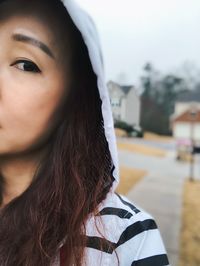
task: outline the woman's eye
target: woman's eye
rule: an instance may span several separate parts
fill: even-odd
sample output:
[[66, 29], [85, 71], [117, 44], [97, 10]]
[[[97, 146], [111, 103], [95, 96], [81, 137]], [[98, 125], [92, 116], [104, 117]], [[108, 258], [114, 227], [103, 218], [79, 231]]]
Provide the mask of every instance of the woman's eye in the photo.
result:
[[17, 66], [15, 67], [23, 71], [30, 72], [38, 73], [42, 72], [40, 70], [35, 63], [32, 62], [27, 60], [19, 60], [17, 61], [10, 66]]

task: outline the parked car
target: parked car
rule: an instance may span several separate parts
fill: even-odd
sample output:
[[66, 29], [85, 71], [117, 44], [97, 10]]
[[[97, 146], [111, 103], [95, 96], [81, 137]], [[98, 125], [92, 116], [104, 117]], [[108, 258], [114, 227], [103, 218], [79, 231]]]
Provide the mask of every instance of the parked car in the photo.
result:
[[127, 136], [132, 137], [143, 137], [143, 129], [142, 131], [141, 127], [135, 125], [131, 125], [125, 122], [120, 120], [116, 120], [114, 124], [115, 128], [119, 128], [125, 130], [127, 134]]
[[133, 131], [131, 132], [131, 136], [136, 137], [143, 138], [144, 133], [143, 132], [142, 128], [138, 126], [133, 126]]

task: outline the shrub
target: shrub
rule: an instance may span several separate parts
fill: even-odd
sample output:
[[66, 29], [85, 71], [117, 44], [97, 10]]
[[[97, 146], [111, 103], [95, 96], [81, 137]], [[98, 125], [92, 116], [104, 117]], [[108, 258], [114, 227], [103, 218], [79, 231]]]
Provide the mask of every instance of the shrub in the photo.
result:
[[134, 137], [138, 137], [142, 138], [143, 136], [143, 130], [139, 128], [133, 126], [129, 124], [124, 121], [119, 120], [115, 120], [114, 127], [117, 128], [124, 130], [127, 134], [127, 135], [131, 137], [131, 136]]
[[116, 123], [114, 124], [115, 128], [119, 128], [124, 130], [128, 133], [126, 134], [131, 134], [134, 130], [133, 126], [123, 121], [118, 120], [114, 122]]

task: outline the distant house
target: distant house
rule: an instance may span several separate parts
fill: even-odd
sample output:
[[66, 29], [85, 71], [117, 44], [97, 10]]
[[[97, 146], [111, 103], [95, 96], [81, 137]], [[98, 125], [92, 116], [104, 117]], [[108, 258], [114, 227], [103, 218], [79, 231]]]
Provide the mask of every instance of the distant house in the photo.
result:
[[133, 125], [139, 126], [140, 124], [140, 97], [137, 92], [134, 86], [123, 86], [118, 84], [118, 83], [111, 81], [109, 81], [107, 85], [108, 87], [110, 98], [112, 109], [114, 120], [121, 120]]
[[188, 92], [181, 93], [177, 100], [175, 104], [175, 111], [173, 115], [171, 117], [171, 124], [173, 135], [179, 144], [186, 145], [190, 146], [192, 140], [194, 145], [199, 145], [200, 143], [200, 92], [196, 91], [192, 91]]

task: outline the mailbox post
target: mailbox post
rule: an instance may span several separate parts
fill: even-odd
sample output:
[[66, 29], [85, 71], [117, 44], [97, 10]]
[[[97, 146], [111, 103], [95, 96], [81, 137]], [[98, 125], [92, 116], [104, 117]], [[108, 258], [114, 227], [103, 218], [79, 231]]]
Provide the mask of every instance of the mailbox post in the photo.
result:
[[197, 115], [197, 111], [196, 109], [191, 107], [189, 115], [190, 117], [190, 134], [191, 148], [190, 165], [190, 177], [189, 175], [190, 181], [194, 181], [194, 163], [195, 155], [194, 157], [195, 152], [195, 148], [194, 133], [194, 126], [196, 119]]

